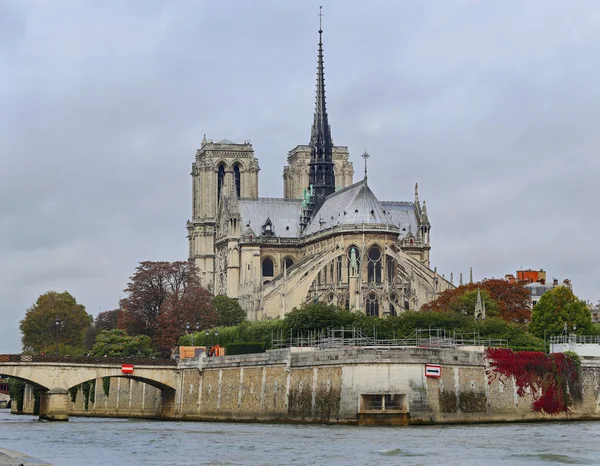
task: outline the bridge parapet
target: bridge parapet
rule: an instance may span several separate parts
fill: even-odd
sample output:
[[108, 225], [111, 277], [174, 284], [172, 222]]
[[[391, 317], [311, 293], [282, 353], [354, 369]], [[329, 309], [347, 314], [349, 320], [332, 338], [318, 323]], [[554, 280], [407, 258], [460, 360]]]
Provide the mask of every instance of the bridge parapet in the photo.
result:
[[44, 355], [37, 354], [33, 355], [23, 354], [2, 354], [0, 357], [0, 363], [5, 362], [54, 363], [66, 363], [92, 365], [98, 364], [107, 365], [112, 365], [131, 364], [145, 366], [177, 366], [177, 361], [173, 359], [149, 358], [123, 357], [76, 356]]

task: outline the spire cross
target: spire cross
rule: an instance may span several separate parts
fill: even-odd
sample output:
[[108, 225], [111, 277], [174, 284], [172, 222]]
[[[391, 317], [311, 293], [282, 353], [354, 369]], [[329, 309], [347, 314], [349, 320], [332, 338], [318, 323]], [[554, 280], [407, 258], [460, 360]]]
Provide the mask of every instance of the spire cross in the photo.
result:
[[364, 160], [365, 167], [364, 170], [364, 174], [365, 180], [367, 177], [367, 159], [370, 158], [370, 154], [365, 150], [365, 151], [361, 156]]
[[319, 18], [320, 25], [319, 32], [322, 32], [322, 16], [323, 18], [322, 9], [324, 7], [320, 6], [319, 9], [319, 14], [320, 20]]

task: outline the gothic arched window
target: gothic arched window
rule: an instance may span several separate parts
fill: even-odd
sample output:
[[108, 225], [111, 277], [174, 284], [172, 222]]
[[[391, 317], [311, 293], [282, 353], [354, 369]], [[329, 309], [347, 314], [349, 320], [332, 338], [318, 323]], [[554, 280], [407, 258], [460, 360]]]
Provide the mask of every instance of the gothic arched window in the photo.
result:
[[241, 197], [241, 176], [239, 164], [236, 164], [233, 171], [235, 187], [237, 196], [238, 198]]
[[396, 314], [397, 316], [394, 304], [390, 303], [390, 316], [394, 316], [395, 318]]
[[337, 257], [337, 282], [340, 283], [342, 282], [342, 257], [341, 255]]
[[382, 269], [382, 259], [381, 250], [376, 246], [374, 246], [369, 249], [368, 254], [368, 265], [367, 269], [368, 275], [368, 282], [370, 283], [374, 282], [378, 284], [381, 283]]
[[273, 277], [274, 275], [274, 264], [272, 259], [267, 257], [263, 260], [262, 265], [262, 273], [263, 277]]
[[390, 284], [393, 284], [395, 281], [396, 272], [395, 261], [391, 256], [387, 255], [386, 259], [387, 279]]
[[391, 316], [397, 316], [396, 306], [398, 306], [398, 296], [395, 292], [390, 295], [390, 307], [389, 311]]
[[366, 310], [366, 315], [368, 316], [379, 317], [379, 301], [378, 297], [376, 293], [371, 293], [367, 295]]
[[294, 262], [292, 258], [290, 257], [286, 257], [283, 262], [286, 269], [288, 269], [293, 266]]
[[217, 181], [218, 187], [218, 201], [220, 201], [222, 190], [224, 184], [225, 176], [225, 167], [223, 163], [220, 163], [218, 167]]

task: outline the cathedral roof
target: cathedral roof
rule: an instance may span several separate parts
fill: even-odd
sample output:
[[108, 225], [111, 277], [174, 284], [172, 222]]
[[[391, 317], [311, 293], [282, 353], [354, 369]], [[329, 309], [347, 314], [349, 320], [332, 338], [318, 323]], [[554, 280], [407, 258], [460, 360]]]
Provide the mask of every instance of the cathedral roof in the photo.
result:
[[400, 227], [401, 231], [401, 237], [405, 237], [409, 231], [418, 232], [418, 221], [416, 216], [414, 204], [413, 202], [394, 201], [382, 201], [381, 203], [387, 214], [391, 217], [394, 224]]
[[361, 224], [397, 225], [382, 204], [376, 197], [367, 184], [365, 179], [361, 181], [328, 196], [325, 201], [303, 233], [305, 235], [310, 235], [335, 226], [344, 225], [363, 225]]
[[220, 140], [215, 142], [215, 144], [232, 145], [240, 145], [240, 143], [237, 143], [232, 141], [225, 138], [225, 139]]
[[238, 201], [243, 231], [250, 226], [261, 237], [262, 227], [269, 218], [271, 222], [274, 237], [294, 237], [296, 238], [300, 236], [300, 218], [302, 211], [301, 204], [301, 200], [292, 199], [270, 198], [248, 199], [243, 198]]

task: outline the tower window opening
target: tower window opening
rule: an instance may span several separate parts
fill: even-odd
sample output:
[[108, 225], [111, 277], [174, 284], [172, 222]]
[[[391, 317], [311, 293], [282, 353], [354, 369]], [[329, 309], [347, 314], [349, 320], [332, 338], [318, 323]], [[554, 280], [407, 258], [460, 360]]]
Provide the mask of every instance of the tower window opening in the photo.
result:
[[236, 193], [238, 198], [241, 197], [241, 177], [240, 168], [238, 164], [237, 163], [234, 167], [234, 171], [233, 172], [235, 185]]
[[225, 168], [223, 163], [221, 163], [218, 168], [218, 176], [217, 174], [218, 180], [218, 194], [218, 201], [220, 201], [225, 178]]

